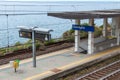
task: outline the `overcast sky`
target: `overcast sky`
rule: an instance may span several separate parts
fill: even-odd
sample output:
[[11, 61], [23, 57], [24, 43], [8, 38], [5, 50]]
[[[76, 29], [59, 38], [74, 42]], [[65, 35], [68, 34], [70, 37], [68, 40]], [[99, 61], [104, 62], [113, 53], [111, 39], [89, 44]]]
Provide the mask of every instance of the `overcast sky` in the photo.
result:
[[120, 1], [120, 0], [0, 0], [1, 1]]

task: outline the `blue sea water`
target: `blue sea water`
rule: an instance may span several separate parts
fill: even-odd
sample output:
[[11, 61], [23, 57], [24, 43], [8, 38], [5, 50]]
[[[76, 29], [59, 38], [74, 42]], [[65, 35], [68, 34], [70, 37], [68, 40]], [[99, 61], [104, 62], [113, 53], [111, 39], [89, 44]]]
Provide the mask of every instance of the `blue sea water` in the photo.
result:
[[[39, 27], [53, 29], [54, 31], [50, 34], [52, 34], [52, 38], [58, 38], [62, 36], [63, 32], [67, 31], [67, 30], [71, 29], [71, 27], [74, 22], [73, 20], [63, 19], [53, 17], [49, 16], [47, 16], [47, 12], [57, 12], [74, 11], [79, 11], [96, 10], [114, 9], [120, 9], [120, 2], [77, 2], [73, 1], [75, 2], [0, 2], [0, 14], [4, 14], [9, 13], [13, 14], [30, 13], [41, 13], [38, 15], [8, 15], [8, 17], [5, 15], [0, 15], [0, 47], [4, 47], [8, 45], [13, 45], [17, 42], [19, 41], [23, 43], [27, 41], [29, 39], [20, 38], [19, 35], [18, 30], [20, 29], [16, 29], [17, 27], [22, 25], [31, 27], [33, 26], [37, 26]], [[102, 25], [102, 19], [96, 19], [95, 22], [96, 25]], [[82, 23], [87, 22], [89, 21], [87, 20], [82, 20]], [[111, 21], [109, 18], [109, 23], [111, 23]]]

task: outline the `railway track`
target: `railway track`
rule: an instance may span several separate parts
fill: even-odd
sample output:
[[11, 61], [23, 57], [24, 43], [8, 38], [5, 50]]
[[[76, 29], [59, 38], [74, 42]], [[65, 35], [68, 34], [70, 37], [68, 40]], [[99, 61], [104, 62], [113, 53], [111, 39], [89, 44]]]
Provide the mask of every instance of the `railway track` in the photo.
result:
[[118, 70], [117, 70], [113, 72], [102, 78], [100, 79], [103, 80], [112, 80], [117, 79], [115, 80], [120, 80], [120, 69]]
[[120, 80], [120, 60], [118, 61], [117, 61], [113, 63], [103, 67], [94, 71], [87, 74], [76, 79], [77, 80]]

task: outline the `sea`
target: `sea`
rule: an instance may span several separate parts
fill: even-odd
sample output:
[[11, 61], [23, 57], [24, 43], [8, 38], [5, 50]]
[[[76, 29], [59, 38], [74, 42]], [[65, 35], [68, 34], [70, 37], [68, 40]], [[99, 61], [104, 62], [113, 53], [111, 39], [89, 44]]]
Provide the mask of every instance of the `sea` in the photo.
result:
[[[30, 39], [27, 39], [19, 37], [19, 28], [18, 30], [17, 26], [24, 26], [33, 27], [35, 26], [43, 28], [52, 29], [53, 29], [53, 32], [51, 32], [52, 36], [53, 39], [57, 38], [61, 38], [63, 33], [66, 31], [71, 29], [72, 28], [72, 24], [74, 24], [74, 20], [66, 19], [64, 19], [48, 16], [47, 13], [52, 12], [63, 12], [80, 11], [98, 10], [116, 9], [120, 9], [120, 2], [100, 2], [90, 2], [84, 1], [86, 2], [72, 1], [61, 1], [53, 2], [47, 1], [49, 2], [30, 1], [31, 2], [25, 1], [0, 1], [0, 45], [1, 49], [3, 47], [12, 46], [17, 42], [25, 43]], [[95, 23], [98, 27], [99, 26], [103, 24], [103, 19], [95, 19]], [[81, 23], [88, 23], [88, 20], [82, 20]], [[109, 19], [109, 23], [111, 23], [111, 19]], [[6, 15], [9, 14], [11, 15]]]

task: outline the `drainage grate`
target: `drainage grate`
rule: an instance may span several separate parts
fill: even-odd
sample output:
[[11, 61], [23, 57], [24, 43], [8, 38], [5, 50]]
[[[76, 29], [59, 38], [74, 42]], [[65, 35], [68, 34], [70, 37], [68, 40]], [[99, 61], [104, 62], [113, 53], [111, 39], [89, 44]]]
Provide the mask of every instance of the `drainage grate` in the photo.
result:
[[55, 68], [51, 70], [52, 72], [57, 73], [61, 71], [60, 69]]

